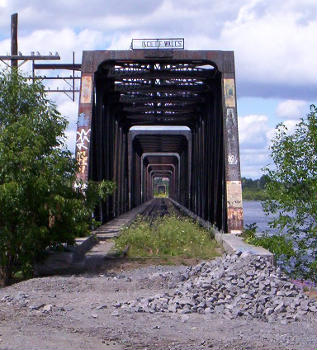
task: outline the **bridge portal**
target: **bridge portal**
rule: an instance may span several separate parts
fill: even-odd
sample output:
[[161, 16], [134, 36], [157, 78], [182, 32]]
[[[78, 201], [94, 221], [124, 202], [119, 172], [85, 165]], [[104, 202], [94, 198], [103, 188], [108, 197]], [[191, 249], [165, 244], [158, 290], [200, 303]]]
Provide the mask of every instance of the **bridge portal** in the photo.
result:
[[76, 149], [76, 157], [80, 165], [78, 177], [84, 181], [91, 179], [98, 181], [105, 179], [115, 181], [117, 185], [116, 192], [98, 209], [97, 216], [101, 221], [105, 222], [140, 204], [153, 196], [153, 178], [160, 176], [169, 178], [169, 195], [174, 199], [225, 232], [240, 233], [243, 227], [243, 217], [236, 98], [234, 56], [233, 51], [213, 51], [156, 50], [102, 51], [84, 51], [81, 69], [81, 82]]

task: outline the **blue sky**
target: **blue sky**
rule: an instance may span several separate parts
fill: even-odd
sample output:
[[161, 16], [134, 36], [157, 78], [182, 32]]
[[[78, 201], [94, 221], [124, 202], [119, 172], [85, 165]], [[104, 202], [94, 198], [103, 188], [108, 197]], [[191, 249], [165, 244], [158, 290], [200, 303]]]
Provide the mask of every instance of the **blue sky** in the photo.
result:
[[[256, 178], [261, 176], [261, 168], [270, 162], [268, 148], [277, 123], [284, 122], [292, 131], [300, 117], [306, 115], [309, 110], [309, 105], [316, 102], [317, 62], [317, 24], [315, 0], [165, 0], [89, 0], [57, 0], [53, 1], [27, 0], [0, 0], [0, 55], [10, 52], [10, 15], [15, 12], [19, 12], [19, 50], [27, 55], [32, 51], [39, 51], [43, 54], [58, 51], [65, 62], [71, 62], [72, 51], [76, 51], [76, 60], [80, 63], [82, 49], [128, 49], [132, 38], [157, 37], [185, 37], [185, 49], [235, 50], [235, 57], [239, 123], [241, 166], [242, 176]], [[69, 121], [67, 132], [69, 149], [73, 150], [75, 145], [77, 113], [78, 106], [62, 94], [52, 95], [61, 112]], [[30, 67], [24, 64], [23, 68], [26, 72]]]

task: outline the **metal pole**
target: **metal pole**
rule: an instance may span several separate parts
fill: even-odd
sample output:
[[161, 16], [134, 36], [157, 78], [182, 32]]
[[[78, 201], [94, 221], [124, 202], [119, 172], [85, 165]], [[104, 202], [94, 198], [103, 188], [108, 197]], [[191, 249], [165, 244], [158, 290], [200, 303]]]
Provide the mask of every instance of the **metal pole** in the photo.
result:
[[[17, 40], [18, 35], [17, 30], [18, 32], [18, 14], [16, 13], [11, 15], [11, 56], [16, 56], [18, 53], [18, 38]], [[18, 67], [18, 61], [12, 59], [11, 62], [11, 67], [12, 71], [14, 67], [16, 70]]]
[[[74, 84], [72, 84], [73, 89], [72, 94], [73, 92], [72, 96], [72, 100], [74, 103], [75, 99], [75, 77], [74, 79], [75, 75], [75, 71], [73, 69], [73, 73], [72, 78], [73, 76], [72, 82]], [[73, 67], [75, 63], [75, 53], [73, 50]]]

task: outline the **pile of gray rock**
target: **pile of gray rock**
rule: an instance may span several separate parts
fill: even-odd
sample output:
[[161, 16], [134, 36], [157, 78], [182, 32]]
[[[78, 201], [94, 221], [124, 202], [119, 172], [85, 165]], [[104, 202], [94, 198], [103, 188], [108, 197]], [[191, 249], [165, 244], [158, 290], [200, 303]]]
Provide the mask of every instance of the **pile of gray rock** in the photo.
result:
[[155, 295], [149, 298], [143, 298], [114, 305], [115, 307], [137, 312], [166, 312], [186, 314], [191, 313], [210, 313], [223, 314], [231, 318], [243, 317], [260, 319], [268, 321], [281, 320], [285, 322], [300, 320], [305, 314], [317, 312], [317, 301], [310, 298], [287, 278], [281, 271], [264, 258], [243, 253], [243, 254], [228, 255], [211, 261], [201, 263], [195, 266], [187, 268], [177, 279], [181, 281], [176, 284], [176, 287], [161, 295]]
[[7, 295], [3, 296], [0, 300], [0, 302], [5, 303], [9, 305], [14, 305], [20, 307], [27, 307], [31, 310], [35, 310], [37, 311], [39, 310], [44, 313], [48, 313], [52, 310], [53, 306], [52, 304], [48, 304], [41, 302], [37, 302], [33, 304], [30, 303], [29, 295], [23, 292], [19, 291], [16, 295]]

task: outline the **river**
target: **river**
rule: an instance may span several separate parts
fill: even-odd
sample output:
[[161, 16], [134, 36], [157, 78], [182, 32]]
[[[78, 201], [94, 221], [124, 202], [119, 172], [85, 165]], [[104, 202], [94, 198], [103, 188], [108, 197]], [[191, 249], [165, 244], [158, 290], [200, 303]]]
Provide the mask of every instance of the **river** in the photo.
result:
[[[272, 216], [267, 216], [264, 212], [260, 201], [245, 201], [247, 200], [243, 201], [244, 217], [244, 227], [249, 224], [256, 223], [257, 227], [257, 232], [262, 232], [268, 229], [269, 229], [268, 223], [272, 218]], [[272, 231], [271, 228], [270, 231]]]

